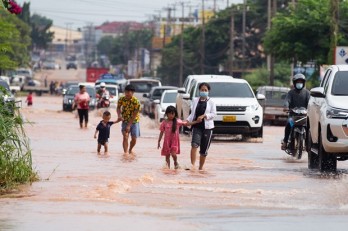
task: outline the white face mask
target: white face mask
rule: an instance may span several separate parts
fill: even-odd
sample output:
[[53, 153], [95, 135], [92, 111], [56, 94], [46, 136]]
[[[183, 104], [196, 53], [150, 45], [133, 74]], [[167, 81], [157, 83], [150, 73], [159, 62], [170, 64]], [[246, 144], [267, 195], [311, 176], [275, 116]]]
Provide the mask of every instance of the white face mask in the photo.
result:
[[302, 83], [296, 83], [295, 85], [296, 89], [301, 90], [304, 86], [304, 84]]

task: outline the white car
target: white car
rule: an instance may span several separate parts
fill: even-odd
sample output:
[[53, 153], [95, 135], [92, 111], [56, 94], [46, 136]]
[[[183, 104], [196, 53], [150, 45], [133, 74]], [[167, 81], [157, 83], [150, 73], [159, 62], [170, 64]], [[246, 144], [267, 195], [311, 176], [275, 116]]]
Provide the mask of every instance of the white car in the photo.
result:
[[177, 90], [165, 90], [162, 94], [162, 95], [159, 101], [159, 99], [154, 100], [154, 103], [156, 103], [155, 114], [155, 121], [159, 123], [164, 119], [166, 108], [169, 106], [175, 106], [176, 102], [176, 98], [178, 93]]
[[348, 73], [348, 65], [332, 65], [327, 70], [319, 87], [311, 89], [311, 97], [309, 101], [307, 119], [309, 127], [307, 137], [308, 167], [311, 168], [319, 168], [320, 171], [336, 171], [337, 167], [337, 160], [348, 160]]
[[232, 76], [222, 75], [189, 75], [185, 80], [183, 86], [183, 88], [179, 88], [177, 97], [176, 102], [176, 106], [178, 114], [180, 119], [186, 119], [189, 115], [190, 106], [190, 101], [182, 99], [185, 94], [188, 94], [191, 88], [193, 83], [195, 83], [194, 79], [195, 80], [203, 80], [207, 79], [209, 82], [209, 79], [217, 78], [222, 79], [229, 79], [233, 78]]
[[[108, 92], [109, 90], [110, 96], [110, 100], [109, 98], [110, 103], [110, 107], [115, 107], [115, 108], [117, 107], [117, 103], [119, 98], [119, 89], [118, 85], [108, 84], [107, 83], [105, 87]], [[97, 93], [100, 87], [99, 85], [95, 87]]]
[[[213, 134], [242, 134], [245, 138], [250, 137], [259, 138], [263, 138], [263, 109], [257, 100], [264, 100], [266, 96], [259, 94], [256, 98], [248, 82], [242, 79], [213, 77], [209, 79], [200, 79], [194, 80], [188, 94], [183, 94], [183, 98], [190, 105], [193, 98], [199, 96], [199, 85], [203, 82], [207, 82], [211, 88], [209, 95], [216, 105], [217, 113], [214, 119], [214, 127]], [[190, 114], [190, 111], [184, 111], [188, 109], [183, 106], [183, 114]]]
[[146, 78], [142, 78], [140, 79], [128, 79], [126, 84], [125, 86], [129, 85], [130, 84], [134, 86], [135, 88], [134, 96], [140, 101], [142, 107], [143, 107], [145, 99], [144, 96], [143, 98], [144, 93], [148, 93], [151, 91], [152, 87], [158, 86], [162, 86], [161, 82], [159, 80], [155, 79]]

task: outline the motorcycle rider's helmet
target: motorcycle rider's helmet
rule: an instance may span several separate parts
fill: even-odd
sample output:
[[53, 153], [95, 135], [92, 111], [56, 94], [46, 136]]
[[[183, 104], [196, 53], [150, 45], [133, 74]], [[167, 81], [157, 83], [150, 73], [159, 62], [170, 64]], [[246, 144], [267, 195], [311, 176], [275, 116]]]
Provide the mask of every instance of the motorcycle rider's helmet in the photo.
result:
[[107, 85], [103, 82], [101, 82], [100, 85], [101, 88], [103, 88]]
[[293, 75], [292, 83], [293, 81], [293, 86], [296, 88], [294, 89], [301, 90], [304, 88], [306, 81], [306, 79], [304, 75], [300, 73], [298, 75], [297, 73], [294, 77]]

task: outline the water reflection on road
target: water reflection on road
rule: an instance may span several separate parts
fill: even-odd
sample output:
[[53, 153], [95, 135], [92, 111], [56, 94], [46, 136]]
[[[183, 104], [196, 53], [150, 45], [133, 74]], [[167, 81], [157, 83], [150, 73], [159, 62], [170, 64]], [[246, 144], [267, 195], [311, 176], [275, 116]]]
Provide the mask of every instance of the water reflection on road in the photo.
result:
[[[236, 140], [216, 140], [212, 143], [208, 158], [205, 171], [184, 170], [189, 164], [190, 137], [182, 136], [180, 160], [181, 170], [164, 169], [164, 160], [156, 148], [158, 133], [158, 125], [146, 118], [141, 119], [141, 135], [135, 148], [136, 156], [123, 156], [119, 123], [112, 127], [109, 148], [109, 156], [96, 156], [96, 142], [93, 138], [94, 130], [100, 119], [96, 112], [90, 112], [90, 125], [88, 129], [80, 129], [74, 113], [61, 112], [62, 99], [57, 97], [36, 97], [33, 108], [23, 107], [23, 116], [34, 123], [26, 126], [33, 150], [34, 165], [42, 180], [24, 188], [21, 192], [0, 198], [0, 230], [174, 230], [321, 230], [335, 228], [346, 228], [348, 211], [347, 182], [348, 165], [344, 162], [339, 162], [339, 170], [337, 174], [322, 174], [317, 171], [308, 171], [306, 155], [303, 160], [293, 160], [280, 150], [280, 142], [283, 132], [283, 127], [264, 127], [264, 143], [256, 141], [243, 142]], [[116, 118], [113, 110], [111, 118]]]

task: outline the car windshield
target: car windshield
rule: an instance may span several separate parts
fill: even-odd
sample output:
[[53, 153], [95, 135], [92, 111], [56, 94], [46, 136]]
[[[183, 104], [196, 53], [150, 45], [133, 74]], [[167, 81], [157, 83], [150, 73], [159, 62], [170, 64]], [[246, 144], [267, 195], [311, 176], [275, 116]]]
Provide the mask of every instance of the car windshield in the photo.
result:
[[131, 82], [129, 83], [135, 87], [135, 92], [142, 92], [140, 93], [150, 92], [151, 88], [157, 86], [159, 86], [159, 82], [155, 81], [133, 81], [135, 82]]
[[116, 96], [117, 95], [116, 88], [112, 87], [106, 87], [106, 88], [109, 92], [111, 95]]
[[163, 98], [163, 103], [174, 103], [176, 102], [177, 92], [169, 92], [165, 94]]
[[[246, 83], [241, 83], [221, 82], [210, 82], [209, 84], [211, 88], [209, 95], [210, 97], [227, 98], [254, 98], [253, 92], [251, 90], [248, 84]], [[197, 89], [196, 93], [196, 97], [200, 96], [199, 95], [199, 90]]]
[[[79, 87], [77, 86], [71, 86], [68, 90], [66, 94], [67, 95], [74, 95], [79, 92]], [[87, 93], [91, 96], [89, 97], [94, 97], [96, 95], [95, 90], [91, 87], [86, 87], [86, 89]]]
[[153, 94], [151, 96], [152, 99], [160, 99], [162, 95], [162, 93], [166, 90], [168, 89], [155, 89], [153, 92]]
[[343, 96], [348, 96], [348, 87], [347, 89], [348, 83], [348, 71], [339, 71], [341, 72], [337, 72], [334, 79], [332, 89], [332, 95]]

